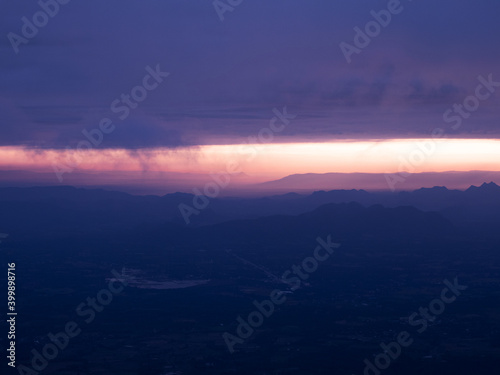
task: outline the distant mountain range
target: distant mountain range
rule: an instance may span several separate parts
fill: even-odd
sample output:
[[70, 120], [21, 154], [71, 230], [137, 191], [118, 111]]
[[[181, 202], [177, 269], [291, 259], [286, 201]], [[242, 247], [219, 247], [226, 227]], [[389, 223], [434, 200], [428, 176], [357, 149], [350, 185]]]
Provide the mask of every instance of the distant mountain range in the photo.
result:
[[[64, 180], [60, 184], [54, 172], [34, 172], [30, 171], [2, 170], [0, 174], [0, 187], [22, 187], [66, 185], [90, 189], [100, 188], [126, 192], [133, 194], [147, 194], [162, 195], [181, 191], [191, 193], [194, 187], [202, 190], [206, 184], [213, 181], [213, 176], [206, 174], [153, 171], [124, 171], [88, 172], [76, 170], [63, 176]], [[328, 173], [320, 174], [314, 173], [289, 175], [281, 179], [259, 183], [255, 183], [255, 178], [241, 173], [236, 175], [232, 175], [230, 183], [221, 191], [221, 196], [266, 196], [293, 192], [305, 194], [320, 190], [333, 190], [357, 188], [372, 191], [391, 191], [384, 173]], [[493, 181], [500, 184], [500, 172], [482, 171], [469, 171], [465, 172], [450, 171], [435, 173], [414, 173], [409, 175], [394, 186], [397, 191], [415, 190], [421, 187], [430, 187], [441, 185], [456, 189], [466, 189], [472, 184], [479, 185], [485, 181]]]
[[[346, 189], [354, 186], [373, 191], [390, 190], [386, 180], [385, 174], [375, 173], [326, 173], [322, 174], [312, 173], [306, 174], [298, 174], [290, 175], [280, 179], [259, 184], [255, 186], [256, 191], [280, 192], [310, 192], [321, 190]], [[474, 171], [462, 172], [451, 171], [447, 172], [436, 172], [414, 173], [409, 175], [394, 186], [397, 191], [406, 190], [414, 190], [423, 186], [430, 187], [440, 184], [460, 189], [464, 189], [473, 184], [480, 184], [484, 181], [498, 181], [500, 184], [500, 172]]]
[[[96, 189], [83, 189], [65, 186], [57, 187], [0, 188], [0, 231], [7, 233], [11, 231], [23, 231], [26, 227], [32, 232], [51, 232], [55, 227], [59, 231], [80, 231], [119, 228], [132, 228], [142, 225], [167, 225], [181, 228], [186, 226], [179, 209], [180, 204], [193, 208], [193, 194], [177, 193], [161, 196], [135, 196], [126, 193]], [[320, 210], [326, 210], [334, 204], [357, 203], [352, 209], [377, 205], [389, 208], [410, 206], [425, 212], [436, 212], [443, 218], [459, 226], [489, 230], [497, 227], [500, 222], [500, 187], [491, 181], [478, 186], [472, 186], [465, 190], [450, 190], [445, 187], [424, 188], [409, 192], [368, 192], [364, 190], [343, 190], [319, 191], [304, 195], [291, 193], [260, 198], [220, 198], [210, 199], [207, 207], [191, 217], [190, 227], [210, 225], [237, 220], [247, 220], [278, 215], [299, 215]]]

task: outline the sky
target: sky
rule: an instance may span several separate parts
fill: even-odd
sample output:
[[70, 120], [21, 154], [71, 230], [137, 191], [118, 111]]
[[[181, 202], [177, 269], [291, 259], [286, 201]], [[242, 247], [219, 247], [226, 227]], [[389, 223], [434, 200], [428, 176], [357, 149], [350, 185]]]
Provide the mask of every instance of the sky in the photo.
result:
[[[499, 171], [500, 159], [496, 142], [500, 135], [500, 67], [500, 50], [496, 47], [500, 33], [500, 2], [493, 0], [421, 0], [417, 1], [277, 0], [149, 0], [65, 1], [46, 0], [38, 1], [0, 2], [0, 170], [54, 171], [54, 185], [65, 180], [60, 178], [76, 171], [157, 171], [204, 174], [222, 169], [230, 161], [255, 181], [280, 178], [293, 173], [361, 172], [387, 173], [411, 169], [416, 172], [464, 170]], [[424, 161], [407, 166], [421, 142], [431, 142], [433, 151], [424, 152]], [[41, 8], [48, 9], [54, 17], [40, 15]], [[358, 30], [366, 36], [354, 40]], [[352, 53], [345, 54], [346, 44]]]

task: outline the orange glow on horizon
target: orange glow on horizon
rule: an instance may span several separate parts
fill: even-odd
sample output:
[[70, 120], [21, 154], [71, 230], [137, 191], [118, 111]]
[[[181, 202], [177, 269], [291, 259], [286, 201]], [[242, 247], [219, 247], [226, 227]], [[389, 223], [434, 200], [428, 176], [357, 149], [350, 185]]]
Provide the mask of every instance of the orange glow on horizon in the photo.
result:
[[95, 149], [83, 151], [29, 149], [21, 147], [0, 147], [0, 169], [42, 171], [53, 170], [54, 162], [59, 168], [68, 167], [74, 170], [102, 172], [109, 171], [158, 171], [192, 173], [218, 173], [230, 168], [237, 170], [256, 178], [277, 178], [296, 173], [326, 173], [330, 172], [349, 173], [381, 173], [407, 171], [415, 173], [424, 172], [467, 171], [471, 170], [500, 171], [500, 140], [480, 139], [394, 139], [387, 140], [359, 141], [355, 140], [318, 143], [282, 143], [278, 144], [210, 145], [174, 149], [162, 148], [133, 150], [119, 149]]

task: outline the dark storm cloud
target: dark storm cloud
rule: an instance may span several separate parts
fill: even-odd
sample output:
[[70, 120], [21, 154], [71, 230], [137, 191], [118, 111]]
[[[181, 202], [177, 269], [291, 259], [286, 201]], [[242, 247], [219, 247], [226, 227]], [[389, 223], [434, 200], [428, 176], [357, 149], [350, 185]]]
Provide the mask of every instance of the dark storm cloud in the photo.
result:
[[[60, 12], [15, 54], [7, 37], [8, 32], [21, 33], [21, 16], [31, 17], [39, 8], [36, 2], [3, 2], [0, 6], [0, 108], [1, 144], [26, 144], [44, 147], [64, 147], [81, 139], [81, 130], [95, 128], [100, 118], [116, 116], [110, 111], [110, 103], [142, 82], [146, 66], [159, 65], [171, 74], [144, 102], [107, 137], [102, 147], [145, 147], [190, 145], [212, 139], [252, 135], [264, 126], [274, 107], [286, 106], [300, 117], [286, 133], [297, 138], [341, 134], [367, 138], [396, 137], [426, 133], [431, 123], [441, 121], [442, 112], [474, 91], [477, 76], [491, 74], [500, 81], [498, 38], [500, 34], [500, 2], [492, 0], [401, 1], [404, 10], [348, 64], [338, 46], [342, 41], [353, 44], [354, 26], [362, 27], [373, 18], [369, 11], [386, 9], [388, 1], [329, 1], [246, 0], [220, 21], [210, 0], [134, 1], [130, 0], [74, 1], [60, 7]], [[497, 134], [498, 98], [497, 94], [473, 116], [475, 134]], [[468, 137], [468, 130], [465, 125], [460, 131]]]

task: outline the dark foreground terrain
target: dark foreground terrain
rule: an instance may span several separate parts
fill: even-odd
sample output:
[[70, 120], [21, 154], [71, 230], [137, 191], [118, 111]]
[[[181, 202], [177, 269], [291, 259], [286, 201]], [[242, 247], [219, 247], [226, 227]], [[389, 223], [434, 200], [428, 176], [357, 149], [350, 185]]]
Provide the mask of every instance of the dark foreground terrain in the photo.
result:
[[[421, 205], [418, 194], [413, 194], [415, 205], [359, 201], [348, 195], [343, 203], [339, 192], [319, 193], [310, 197], [273, 197], [259, 208], [247, 201], [215, 202], [204, 223], [186, 225], [175, 218], [176, 202], [165, 205], [162, 217], [154, 197], [133, 197], [126, 194], [69, 189], [71, 197], [51, 188], [32, 191], [13, 189], [3, 192], [0, 231], [9, 235], [0, 242], [0, 258], [4, 267], [1, 284], [6, 286], [7, 263], [16, 263], [16, 362], [19, 372], [3, 363], [3, 373], [159, 375], [172, 374], [455, 374], [496, 374], [500, 360], [500, 239], [497, 216], [472, 201], [490, 193], [491, 207], [498, 203], [495, 187], [486, 184], [476, 198], [453, 198], [453, 191], [435, 211]], [[33, 356], [45, 352], [51, 336], [65, 330], [69, 321], [77, 324], [77, 332], [52, 359], [37, 359], [41, 372], [33, 368]], [[0, 346], [8, 349], [6, 318], [2, 318]], [[310, 261], [319, 245], [318, 237], [328, 244], [316, 253], [322, 260]], [[254, 206], [255, 214], [236, 209], [245, 205]], [[437, 190], [436, 202], [443, 202], [442, 189]], [[275, 212], [259, 216], [264, 207]], [[336, 196], [330, 203], [323, 195]]]

